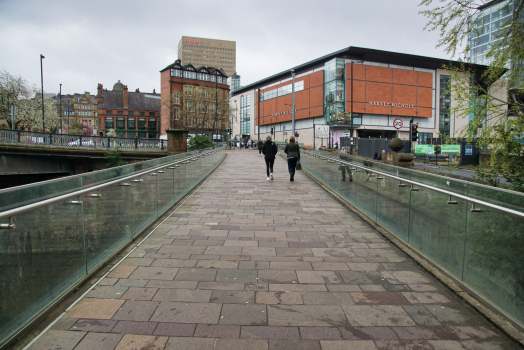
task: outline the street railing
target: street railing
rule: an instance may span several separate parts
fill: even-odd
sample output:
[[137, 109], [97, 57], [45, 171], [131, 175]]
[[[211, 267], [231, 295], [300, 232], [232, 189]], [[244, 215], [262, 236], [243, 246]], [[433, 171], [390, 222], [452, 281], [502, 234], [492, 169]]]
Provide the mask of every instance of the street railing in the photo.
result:
[[67, 149], [102, 150], [113, 150], [139, 152], [165, 152], [167, 149], [167, 140], [159, 139], [149, 139], [127, 138], [78, 135], [58, 134], [26, 131], [20, 130], [10, 130], [0, 129], [0, 145], [8, 145], [37, 147]]
[[160, 158], [101, 171], [33, 184], [0, 191], [0, 347], [14, 339], [37, 318], [86, 279], [184, 196], [220, 164], [225, 155], [221, 148], [217, 148]]
[[520, 324], [524, 324], [524, 217], [524, 194], [446, 177], [355, 158], [345, 155], [303, 149], [301, 153], [301, 162], [303, 169], [364, 213], [473, 291]]

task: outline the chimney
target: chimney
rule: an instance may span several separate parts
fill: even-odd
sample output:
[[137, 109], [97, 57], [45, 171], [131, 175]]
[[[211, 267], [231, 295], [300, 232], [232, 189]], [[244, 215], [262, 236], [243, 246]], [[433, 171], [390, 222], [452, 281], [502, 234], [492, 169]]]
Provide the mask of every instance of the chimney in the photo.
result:
[[154, 88], [153, 90], [153, 94], [157, 93], [156, 92]]
[[102, 94], [103, 86], [103, 85], [99, 83], [97, 87], [97, 105], [101, 105], [103, 102]]
[[128, 89], [127, 85], [124, 85], [123, 94], [123, 108], [128, 108]]

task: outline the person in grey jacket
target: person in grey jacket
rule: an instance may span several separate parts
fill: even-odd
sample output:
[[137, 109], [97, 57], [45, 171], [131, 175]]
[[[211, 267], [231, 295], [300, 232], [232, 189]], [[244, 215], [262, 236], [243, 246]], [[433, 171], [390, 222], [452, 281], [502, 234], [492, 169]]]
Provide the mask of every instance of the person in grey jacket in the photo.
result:
[[284, 152], [287, 154], [288, 168], [290, 175], [290, 181], [293, 182], [295, 173], [296, 165], [300, 158], [299, 146], [295, 141], [295, 137], [291, 136], [289, 140], [289, 142], [285, 147]]

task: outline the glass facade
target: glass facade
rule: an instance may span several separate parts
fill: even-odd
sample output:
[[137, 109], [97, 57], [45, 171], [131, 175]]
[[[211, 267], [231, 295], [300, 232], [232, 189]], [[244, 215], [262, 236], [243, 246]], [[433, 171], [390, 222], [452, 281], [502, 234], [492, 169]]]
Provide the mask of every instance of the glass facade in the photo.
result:
[[450, 76], [446, 75], [440, 75], [439, 98], [439, 130], [440, 134], [444, 137], [450, 137], [450, 113], [451, 103], [450, 80]]
[[486, 57], [490, 45], [501, 40], [500, 35], [504, 27], [512, 21], [513, 5], [513, 1], [510, 1], [510, 6], [506, 8], [508, 1], [504, 1], [484, 9], [475, 17], [472, 20], [474, 28], [471, 33], [468, 41], [470, 49], [468, 53], [468, 61], [472, 63], [489, 65], [491, 62], [491, 58]]
[[326, 63], [324, 70], [324, 118], [326, 124], [343, 124], [345, 121], [345, 105], [344, 101], [345, 97], [345, 60], [336, 58]]
[[249, 135], [250, 133], [250, 95], [240, 96], [240, 134], [243, 135]]

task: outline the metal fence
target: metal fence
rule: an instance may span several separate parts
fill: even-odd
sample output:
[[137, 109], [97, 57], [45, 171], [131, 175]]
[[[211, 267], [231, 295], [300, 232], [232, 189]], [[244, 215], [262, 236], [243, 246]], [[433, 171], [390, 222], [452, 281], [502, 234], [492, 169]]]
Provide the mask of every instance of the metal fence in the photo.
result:
[[0, 132], [0, 145], [9, 145], [50, 148], [66, 149], [103, 150], [113, 150], [117, 149], [124, 152], [165, 152], [167, 149], [167, 140], [159, 139], [122, 138], [114, 137], [91, 136], [81, 135], [73, 135], [36, 132], [17, 130], [6, 130], [2, 129]]

